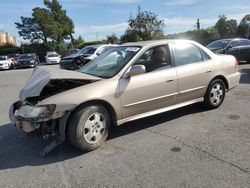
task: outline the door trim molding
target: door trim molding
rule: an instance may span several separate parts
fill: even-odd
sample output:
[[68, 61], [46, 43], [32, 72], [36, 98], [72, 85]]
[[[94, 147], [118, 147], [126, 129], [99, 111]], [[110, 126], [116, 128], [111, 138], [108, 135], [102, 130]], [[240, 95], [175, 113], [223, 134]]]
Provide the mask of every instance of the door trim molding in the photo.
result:
[[162, 96], [149, 99], [133, 103], [125, 105], [123, 108], [125, 108], [141, 104], [148, 102], [155, 101], [156, 100], [165, 98], [177, 95], [179, 93], [174, 93], [172, 94], [164, 95]]
[[176, 109], [182, 107], [196, 103], [204, 101], [204, 97], [192, 100], [178, 104], [163, 108], [159, 109], [144, 113], [133, 116], [119, 120], [118, 119], [117, 124], [118, 126], [124, 123], [132, 121], [146, 117], [161, 113]]

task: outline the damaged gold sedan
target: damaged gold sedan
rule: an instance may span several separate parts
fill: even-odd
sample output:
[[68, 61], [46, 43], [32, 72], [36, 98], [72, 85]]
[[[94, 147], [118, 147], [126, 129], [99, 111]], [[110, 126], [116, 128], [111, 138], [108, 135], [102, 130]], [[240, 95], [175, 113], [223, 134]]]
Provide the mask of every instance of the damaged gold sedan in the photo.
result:
[[240, 77], [237, 61], [233, 56], [225, 55], [217, 55], [196, 42], [185, 40], [163, 40], [159, 41], [149, 41], [125, 44], [108, 50], [75, 72], [71, 71], [39, 67], [35, 69], [32, 75], [20, 93], [20, 99], [11, 106], [9, 113], [10, 119], [16, 127], [28, 133], [34, 133], [46, 140], [52, 140], [50, 144], [44, 148], [41, 155], [46, 155], [67, 137], [74, 146], [82, 150], [92, 150], [100, 146], [107, 138], [111, 125], [118, 125], [141, 118], [164, 112], [195, 103], [201, 102], [207, 107], [211, 109], [219, 107], [223, 102], [226, 92], [238, 85]]

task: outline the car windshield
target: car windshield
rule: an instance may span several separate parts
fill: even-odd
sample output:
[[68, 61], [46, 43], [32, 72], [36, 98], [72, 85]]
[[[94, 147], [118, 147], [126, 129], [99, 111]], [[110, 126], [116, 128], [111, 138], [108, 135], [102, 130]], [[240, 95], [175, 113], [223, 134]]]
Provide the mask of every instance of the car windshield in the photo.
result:
[[31, 55], [23, 55], [19, 56], [19, 59], [33, 59], [33, 56]]
[[60, 55], [56, 54], [50, 54], [46, 57], [58, 57]]
[[0, 57], [0, 61], [6, 60], [8, 58], [4, 57]]
[[232, 40], [227, 39], [229, 40], [221, 40], [215, 41], [211, 43], [206, 47], [210, 48], [223, 48], [227, 46], [227, 44]]
[[112, 48], [108, 50], [87, 64], [80, 68], [79, 72], [80, 72], [102, 78], [110, 78], [114, 76], [131, 60], [140, 49], [140, 47], [134, 46], [121, 46], [123, 47], [118, 47]]
[[88, 55], [94, 54], [97, 48], [95, 47], [85, 47], [78, 52], [80, 54], [90, 54]]

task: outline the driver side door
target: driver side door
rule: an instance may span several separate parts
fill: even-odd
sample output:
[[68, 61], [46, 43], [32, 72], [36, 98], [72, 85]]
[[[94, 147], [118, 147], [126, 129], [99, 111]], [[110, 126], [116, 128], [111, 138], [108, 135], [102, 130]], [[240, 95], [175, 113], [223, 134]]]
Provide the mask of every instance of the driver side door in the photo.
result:
[[[149, 50], [153, 51], [157, 48], [166, 51], [160, 55], [167, 56], [162, 59], [166, 59], [167, 62], [159, 66], [161, 67], [154, 66], [150, 66], [155, 68], [148, 69], [144, 74], [136, 75], [129, 77], [122, 77], [119, 82], [119, 86], [121, 95], [121, 99], [122, 113], [123, 119], [156, 110], [167, 107], [171, 105], [175, 104], [176, 100], [177, 90], [177, 76], [176, 69], [172, 65], [168, 45], [161, 45], [148, 50], [139, 58], [135, 64], [141, 64], [148, 68], [147, 66], [150, 62], [146, 62], [152, 58], [144, 58], [149, 55], [155, 54]], [[143, 59], [146, 60], [144, 63]], [[160, 63], [159, 61], [155, 63]]]

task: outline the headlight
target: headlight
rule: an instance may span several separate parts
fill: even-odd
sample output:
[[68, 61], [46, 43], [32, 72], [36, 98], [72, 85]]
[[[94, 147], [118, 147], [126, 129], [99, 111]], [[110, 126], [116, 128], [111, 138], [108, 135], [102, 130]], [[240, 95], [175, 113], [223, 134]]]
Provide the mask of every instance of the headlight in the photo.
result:
[[33, 106], [25, 105], [20, 107], [19, 110], [16, 111], [15, 115], [24, 118], [30, 118], [32, 119], [45, 118], [47, 117], [54, 112], [56, 105], [52, 104], [53, 105], [37, 106]]

